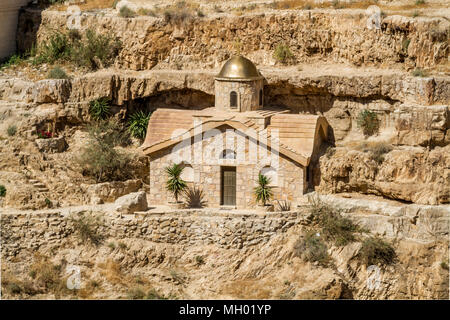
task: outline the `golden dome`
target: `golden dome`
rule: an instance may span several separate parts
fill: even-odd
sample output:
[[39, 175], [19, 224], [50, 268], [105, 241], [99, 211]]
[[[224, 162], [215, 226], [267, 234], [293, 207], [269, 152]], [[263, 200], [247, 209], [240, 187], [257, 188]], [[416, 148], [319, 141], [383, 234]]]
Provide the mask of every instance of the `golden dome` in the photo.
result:
[[248, 59], [244, 57], [240, 56], [234, 56], [228, 60], [223, 66], [220, 72], [217, 76], [217, 78], [232, 79], [254, 80], [259, 79], [262, 77], [258, 71], [255, 65]]

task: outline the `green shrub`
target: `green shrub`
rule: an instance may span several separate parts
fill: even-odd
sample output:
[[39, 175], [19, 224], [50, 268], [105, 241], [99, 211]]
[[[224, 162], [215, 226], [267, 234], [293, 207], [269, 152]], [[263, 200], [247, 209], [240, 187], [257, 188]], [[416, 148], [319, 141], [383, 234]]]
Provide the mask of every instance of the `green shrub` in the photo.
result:
[[447, 262], [446, 261], [442, 261], [440, 264], [441, 268], [445, 270], [449, 270], [449, 266]]
[[140, 110], [132, 114], [129, 119], [128, 123], [129, 127], [129, 131], [131, 135], [132, 136], [136, 138], [143, 139], [145, 138], [148, 126], [148, 124], [151, 114], [150, 112], [145, 112]]
[[166, 182], [166, 189], [171, 192], [172, 192], [175, 198], [175, 201], [178, 202], [178, 198], [179, 194], [183, 192], [186, 189], [187, 185], [185, 181], [181, 179], [181, 175], [184, 168], [177, 164], [173, 164], [172, 166], [169, 166], [165, 168], [165, 170], [168, 176], [168, 180]]
[[93, 244], [97, 246], [101, 243], [103, 239], [102, 235], [98, 233], [98, 229], [101, 225], [101, 221], [99, 216], [93, 215], [91, 211], [90, 213], [81, 212], [79, 214], [71, 216], [70, 220], [73, 225], [74, 229], [77, 233], [83, 242], [89, 241]]
[[5, 197], [6, 195], [6, 189], [4, 185], [0, 185], [0, 197]]
[[17, 132], [17, 126], [15, 125], [9, 125], [7, 129], [7, 133], [9, 137], [10, 135], [10, 137], [15, 135]]
[[24, 58], [23, 56], [14, 54], [8, 58], [0, 61], [0, 70], [4, 68], [8, 68], [12, 66], [21, 64], [24, 60]]
[[52, 208], [53, 206], [53, 204], [51, 200], [47, 198], [45, 198], [45, 203], [47, 207], [48, 208]]
[[146, 299], [151, 300], [167, 300], [168, 298], [163, 295], [159, 294], [155, 289], [150, 289], [146, 296]]
[[119, 40], [110, 35], [97, 34], [92, 30], [90, 29], [86, 31], [85, 40], [79, 42], [74, 45], [72, 57], [72, 61], [77, 65], [86, 67], [92, 70], [95, 70], [101, 68], [108, 67], [113, 63], [121, 48], [122, 44]]
[[55, 32], [50, 36], [49, 40], [45, 41], [38, 51], [38, 55], [35, 60], [36, 63], [48, 63], [52, 64], [60, 60], [69, 60], [72, 54], [71, 50], [71, 46], [68, 37], [64, 34], [60, 32]]
[[416, 68], [412, 73], [413, 76], [416, 77], [423, 77], [427, 76], [427, 73], [423, 70], [419, 68]]
[[123, 242], [120, 242], [118, 243], [119, 249], [123, 250], [127, 249], [127, 245]]
[[311, 211], [313, 219], [321, 229], [321, 234], [326, 241], [333, 241], [336, 246], [343, 246], [356, 240], [355, 233], [358, 232], [362, 232], [362, 229], [357, 225], [353, 223], [350, 219], [343, 217], [340, 211], [332, 208], [331, 206], [323, 202], [317, 197], [309, 197], [309, 201], [311, 206]]
[[291, 51], [289, 47], [283, 43], [277, 45], [274, 51], [273, 58], [274, 56], [275, 60], [283, 64], [289, 64], [293, 62], [294, 58], [294, 56]]
[[196, 256], [195, 259], [197, 265], [200, 266], [198, 265], [203, 265], [205, 263], [204, 260], [203, 256]]
[[48, 77], [50, 79], [67, 79], [69, 78], [65, 71], [62, 69], [58, 67], [55, 67], [49, 72]]
[[186, 207], [191, 208], [202, 208], [204, 207], [206, 202], [204, 199], [204, 195], [203, 190], [202, 190], [198, 187], [193, 186], [195, 187], [191, 188], [187, 187], [184, 192], [185, 201]]
[[92, 119], [97, 120], [103, 120], [107, 118], [110, 114], [110, 110], [111, 106], [110, 105], [110, 100], [107, 98], [103, 97], [92, 101], [90, 103], [89, 112], [91, 116]]
[[373, 265], [380, 264], [385, 265], [392, 264], [396, 257], [395, 249], [388, 243], [378, 237], [370, 237], [365, 239], [358, 255], [366, 265]]
[[144, 299], [145, 295], [144, 291], [140, 288], [133, 288], [129, 290], [127, 295], [129, 299], [136, 300]]
[[135, 16], [137, 14], [134, 11], [126, 6], [122, 6], [120, 9], [119, 14], [122, 17], [127, 18], [131, 18]]
[[330, 258], [327, 251], [327, 247], [325, 243], [315, 231], [309, 231], [304, 238], [299, 239], [294, 246], [294, 255], [299, 257], [303, 259], [304, 261], [317, 262], [324, 267], [328, 266], [331, 259]]
[[258, 177], [258, 182], [257, 180], [258, 186], [254, 189], [254, 193], [256, 198], [256, 202], [262, 202], [264, 207], [273, 195], [273, 192], [271, 187], [269, 186], [270, 182], [270, 178], [262, 174], [259, 174]]
[[86, 147], [81, 151], [81, 155], [75, 160], [81, 168], [83, 174], [94, 178], [97, 182], [102, 182], [128, 179], [131, 175], [130, 162], [131, 158], [126, 153], [116, 150], [115, 147], [128, 142], [129, 138], [126, 129], [115, 120], [104, 120], [89, 124], [87, 127], [89, 134], [89, 141]]
[[378, 133], [380, 122], [376, 113], [370, 110], [366, 109], [363, 109], [358, 115], [357, 120], [357, 124], [358, 128], [362, 129], [364, 136], [371, 136], [377, 133]]
[[415, 17], [413, 18], [420, 16], [420, 11], [416, 10], [415, 10], [412, 15], [412, 17]]
[[425, 4], [425, 0], [416, 0], [415, 4], [417, 5], [421, 5]]

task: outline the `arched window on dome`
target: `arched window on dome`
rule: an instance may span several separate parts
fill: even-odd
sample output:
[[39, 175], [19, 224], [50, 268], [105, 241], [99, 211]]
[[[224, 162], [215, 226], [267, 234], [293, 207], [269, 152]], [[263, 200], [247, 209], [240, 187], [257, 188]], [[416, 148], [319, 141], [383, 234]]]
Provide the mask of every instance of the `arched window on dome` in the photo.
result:
[[261, 88], [259, 91], [259, 106], [262, 106], [263, 104], [263, 91]]
[[266, 166], [261, 169], [260, 174], [264, 175], [270, 179], [269, 186], [278, 186], [278, 174], [276, 169], [271, 166]]
[[235, 91], [231, 91], [230, 96], [230, 108], [237, 108], [237, 93]]

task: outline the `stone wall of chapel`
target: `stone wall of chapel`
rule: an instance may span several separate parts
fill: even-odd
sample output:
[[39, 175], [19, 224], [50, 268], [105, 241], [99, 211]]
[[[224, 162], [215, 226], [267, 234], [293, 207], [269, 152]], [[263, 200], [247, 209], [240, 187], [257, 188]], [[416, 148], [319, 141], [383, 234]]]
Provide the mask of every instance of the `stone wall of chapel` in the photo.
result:
[[[207, 206], [216, 208], [221, 206], [221, 166], [227, 166], [236, 167], [236, 207], [244, 209], [253, 209], [255, 205], [254, 189], [257, 185], [258, 175], [263, 167], [270, 166], [270, 155], [264, 159], [258, 151], [258, 163], [250, 160], [250, 154], [255, 154], [255, 143], [245, 137], [245, 155], [243, 163], [239, 159], [222, 159], [216, 162], [215, 159], [219, 159], [224, 149], [231, 149], [237, 152], [236, 139], [234, 145], [226, 147], [225, 133], [227, 128], [220, 129], [215, 137], [195, 143], [189, 149], [187, 141], [183, 152], [190, 155], [190, 160], [185, 158], [185, 163], [189, 163], [194, 170], [193, 181], [187, 181], [190, 186], [200, 186], [203, 190]], [[277, 181], [273, 181], [274, 200], [289, 200], [292, 206], [296, 206], [298, 198], [306, 191], [306, 175], [304, 167], [281, 155], [278, 158]], [[163, 205], [174, 201], [173, 195], [165, 189], [167, 177], [165, 168], [174, 162], [171, 146], [152, 155], [150, 162], [150, 184], [149, 205]], [[199, 145], [203, 148], [203, 161], [196, 163], [194, 159], [194, 151]], [[222, 150], [215, 150], [212, 146], [213, 141], [222, 141]], [[210, 158], [215, 161], [206, 161], [206, 153], [213, 154]], [[208, 153], [208, 146], [211, 148]]]

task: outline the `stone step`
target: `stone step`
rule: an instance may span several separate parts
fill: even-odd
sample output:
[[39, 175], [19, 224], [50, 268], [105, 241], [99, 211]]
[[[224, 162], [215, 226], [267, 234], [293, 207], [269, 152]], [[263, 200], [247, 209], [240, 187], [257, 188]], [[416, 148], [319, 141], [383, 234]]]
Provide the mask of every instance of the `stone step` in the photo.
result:
[[39, 180], [31, 179], [28, 181], [32, 184], [39, 183], [41, 182]]
[[47, 188], [38, 188], [37, 191], [42, 192], [47, 192], [50, 190]]
[[46, 185], [42, 183], [36, 183], [32, 185], [36, 188], [46, 188]]

